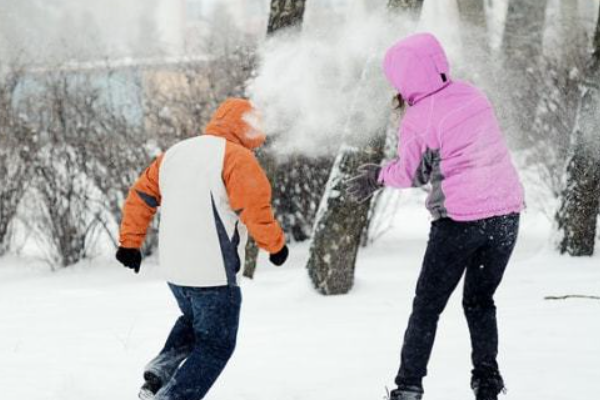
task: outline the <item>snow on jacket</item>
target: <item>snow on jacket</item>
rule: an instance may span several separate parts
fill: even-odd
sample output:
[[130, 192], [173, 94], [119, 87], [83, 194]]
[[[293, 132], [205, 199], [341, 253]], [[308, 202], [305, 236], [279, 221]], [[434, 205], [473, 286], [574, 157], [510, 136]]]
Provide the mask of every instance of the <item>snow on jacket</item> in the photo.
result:
[[165, 273], [167, 281], [182, 286], [205, 287], [235, 285], [245, 258], [245, 247], [248, 230], [260, 248], [272, 253], [280, 251], [285, 243], [284, 233], [275, 219], [271, 207], [271, 185], [251, 150], [263, 144], [266, 136], [254, 128], [249, 118], [253, 115], [252, 105], [244, 99], [229, 99], [219, 107], [205, 130], [206, 134], [179, 142], [157, 158], [135, 183], [125, 202], [120, 233], [120, 246], [139, 249], [145, 239], [146, 231], [159, 205], [161, 209], [159, 236], [159, 255], [161, 268]]
[[520, 212], [524, 207], [524, 192], [491, 104], [484, 94], [469, 84], [451, 81], [449, 64], [443, 48], [432, 34], [417, 34], [404, 39], [389, 49], [385, 57], [384, 68], [385, 75], [409, 105], [400, 127], [398, 158], [382, 168], [378, 180], [385, 185], [400, 188], [417, 187], [431, 183], [431, 191], [426, 205], [435, 219], [447, 217], [457, 221], [470, 221]]

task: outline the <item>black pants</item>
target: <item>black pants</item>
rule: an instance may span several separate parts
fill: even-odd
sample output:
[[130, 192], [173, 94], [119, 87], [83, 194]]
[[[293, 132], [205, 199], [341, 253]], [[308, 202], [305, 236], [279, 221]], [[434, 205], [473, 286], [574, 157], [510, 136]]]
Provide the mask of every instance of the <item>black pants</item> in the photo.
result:
[[470, 332], [472, 348], [473, 375], [481, 379], [500, 375], [497, 362], [498, 338], [494, 294], [501, 281], [515, 245], [518, 233], [519, 215], [514, 214], [471, 222], [456, 222], [446, 218], [432, 223], [429, 241], [417, 287], [413, 305], [413, 309], [405, 335], [401, 358], [401, 367], [395, 382], [400, 386], [421, 386], [422, 379], [427, 373], [427, 367], [434, 341], [439, 317], [465, 271], [463, 305]]

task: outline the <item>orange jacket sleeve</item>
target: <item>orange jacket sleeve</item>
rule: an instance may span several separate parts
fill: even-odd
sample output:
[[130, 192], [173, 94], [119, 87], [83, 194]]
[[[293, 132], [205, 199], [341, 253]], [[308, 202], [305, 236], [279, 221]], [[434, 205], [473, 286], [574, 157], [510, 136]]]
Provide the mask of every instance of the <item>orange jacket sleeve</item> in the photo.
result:
[[251, 151], [236, 144], [227, 141], [223, 172], [223, 178], [227, 191], [231, 207], [238, 215], [259, 247], [271, 253], [275, 253], [281, 250], [285, 244], [285, 236], [279, 224], [275, 219], [271, 206], [271, 187], [264, 171]]
[[163, 157], [162, 153], [142, 174], [135, 183], [129, 192], [128, 196], [123, 207], [122, 219], [120, 229], [120, 246], [127, 248], [141, 248], [146, 236], [146, 232], [161, 202], [161, 198], [159, 186], [159, 170]]

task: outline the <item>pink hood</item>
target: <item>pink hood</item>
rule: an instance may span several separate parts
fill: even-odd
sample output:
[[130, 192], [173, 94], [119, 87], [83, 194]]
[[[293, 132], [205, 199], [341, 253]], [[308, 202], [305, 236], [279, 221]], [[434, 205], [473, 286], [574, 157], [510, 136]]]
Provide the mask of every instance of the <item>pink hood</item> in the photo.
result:
[[438, 40], [432, 34], [424, 33], [411, 36], [389, 49], [385, 57], [384, 66], [385, 75], [388, 79], [410, 105], [414, 105], [418, 101], [445, 88], [450, 82], [450, 68], [446, 54]]

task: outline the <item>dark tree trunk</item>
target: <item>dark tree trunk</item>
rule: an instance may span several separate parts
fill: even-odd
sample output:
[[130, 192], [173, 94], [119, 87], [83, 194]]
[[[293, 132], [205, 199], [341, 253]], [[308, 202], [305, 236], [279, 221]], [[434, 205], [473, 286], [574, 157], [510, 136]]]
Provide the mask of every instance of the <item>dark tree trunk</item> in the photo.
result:
[[[310, 251], [310, 256], [307, 266], [308, 271], [315, 288], [324, 295], [335, 295], [348, 293], [353, 288], [355, 267], [362, 236], [368, 223], [371, 200], [361, 204], [354, 203], [346, 196], [343, 186], [344, 181], [355, 173], [359, 166], [366, 163], [380, 164], [384, 160], [385, 137], [385, 126], [373, 135], [374, 139], [370, 145], [363, 149], [356, 149], [352, 147], [342, 146], [330, 174], [317, 216]], [[422, 0], [391, 0], [389, 4], [391, 12], [401, 11], [414, 13], [414, 18], [418, 18], [423, 2]]]
[[[271, 6], [269, 20], [267, 30], [267, 36], [270, 36], [284, 29], [300, 29], [304, 16], [306, 0], [271, 0]], [[254, 277], [259, 250], [253, 239], [249, 238], [246, 248], [246, 256], [243, 275], [251, 279]], [[268, 177], [273, 181], [278, 169], [273, 158], [268, 153], [263, 151], [259, 157], [266, 171]], [[285, 189], [284, 196], [281, 200], [276, 190], [274, 190], [274, 204], [277, 211], [279, 203], [283, 203], [284, 209], [290, 201], [285, 199]], [[285, 182], [281, 182], [280, 184], [287, 186]]]
[[332, 169], [322, 202], [319, 208], [310, 250], [310, 256], [307, 267], [312, 281], [316, 289], [321, 293], [327, 295], [347, 294], [353, 287], [355, 267], [357, 256], [361, 243], [361, 238], [367, 226], [371, 200], [358, 205], [347, 197], [343, 186], [345, 179], [355, 173], [359, 166], [366, 163], [382, 163], [385, 135], [379, 135], [373, 144], [364, 149], [345, 148], [340, 151]]
[[[558, 226], [562, 236], [559, 246], [560, 252], [575, 256], [590, 256], [594, 254], [600, 198], [600, 157], [597, 150], [593, 150], [582, 144], [577, 144], [574, 149], [574, 153], [570, 159], [567, 169], [567, 186], [563, 194], [561, 207], [557, 216]], [[580, 136], [583, 132], [576, 132]]]
[[246, 253], [245, 263], [243, 275], [248, 278], [253, 279], [256, 268], [256, 265], [259, 252], [259, 249], [256, 243], [253, 239], [249, 237], [247, 244], [245, 249]]
[[305, 8], [306, 0], [272, 0], [269, 20], [268, 25], [267, 34], [270, 35], [282, 29], [295, 28], [299, 28], [302, 24]]
[[594, 42], [594, 52], [581, 87], [581, 96], [576, 126], [573, 133], [571, 155], [568, 162], [566, 177], [566, 187], [562, 196], [562, 203], [556, 218], [562, 235], [562, 239], [559, 245], [560, 252], [575, 256], [593, 256], [595, 245], [598, 215], [600, 211], [600, 119], [597, 114], [600, 107], [600, 19], [599, 19]]
[[503, 116], [507, 126], [518, 137], [529, 132], [532, 128], [535, 121], [536, 111], [540, 96], [538, 85], [539, 79], [536, 75], [541, 73], [539, 66], [541, 61], [546, 11], [548, 0], [509, 0], [508, 8], [502, 45], [502, 61], [503, 73], [502, 78], [509, 85], [510, 97], [504, 100], [512, 106], [512, 111]]

